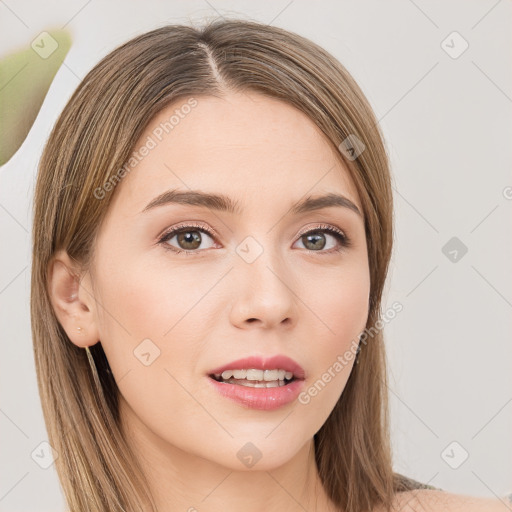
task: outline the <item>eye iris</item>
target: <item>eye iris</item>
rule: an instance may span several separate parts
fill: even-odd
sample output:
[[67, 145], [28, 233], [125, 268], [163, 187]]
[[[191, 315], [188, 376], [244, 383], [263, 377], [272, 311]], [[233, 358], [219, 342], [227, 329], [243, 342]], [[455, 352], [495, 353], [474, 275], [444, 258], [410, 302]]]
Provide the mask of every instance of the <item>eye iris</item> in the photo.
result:
[[[311, 233], [302, 236], [303, 243], [307, 248], [311, 248], [314, 250], [319, 249], [323, 249], [326, 243], [325, 239], [325, 235], [319, 232]], [[308, 243], [312, 242], [312, 247], [308, 247]], [[317, 243], [320, 242], [320, 244]]]
[[[187, 250], [194, 249], [198, 248], [201, 243], [201, 236], [198, 231], [185, 231], [177, 234], [177, 239], [178, 243], [182, 248]], [[185, 246], [182, 245], [183, 242]]]

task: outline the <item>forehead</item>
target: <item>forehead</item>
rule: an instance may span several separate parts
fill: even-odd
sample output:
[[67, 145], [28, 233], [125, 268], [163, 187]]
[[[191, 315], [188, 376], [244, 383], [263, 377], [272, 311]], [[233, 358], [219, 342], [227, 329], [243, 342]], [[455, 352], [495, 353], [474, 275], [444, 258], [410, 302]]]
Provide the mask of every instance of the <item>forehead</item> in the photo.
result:
[[139, 154], [136, 166], [119, 182], [115, 201], [124, 208], [142, 210], [149, 201], [167, 189], [189, 189], [220, 192], [237, 200], [242, 206], [246, 203], [267, 204], [278, 201], [284, 205], [296, 201], [306, 193], [317, 194], [338, 191], [347, 196], [362, 210], [356, 188], [345, 166], [322, 132], [305, 114], [284, 102], [255, 93], [230, 93], [224, 97], [202, 96], [182, 99], [165, 108], [152, 119], [133, 149]]

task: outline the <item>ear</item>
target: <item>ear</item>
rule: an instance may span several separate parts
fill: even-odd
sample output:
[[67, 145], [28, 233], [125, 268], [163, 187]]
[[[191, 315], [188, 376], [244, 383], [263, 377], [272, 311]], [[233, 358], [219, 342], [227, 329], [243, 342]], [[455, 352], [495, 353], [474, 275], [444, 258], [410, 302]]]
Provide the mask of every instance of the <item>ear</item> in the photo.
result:
[[48, 289], [51, 303], [58, 319], [71, 341], [76, 345], [82, 348], [96, 344], [99, 340], [99, 331], [97, 326], [96, 301], [92, 293], [91, 282], [88, 275], [81, 275], [76, 264], [69, 256], [66, 251], [61, 250], [54, 255], [49, 265]]

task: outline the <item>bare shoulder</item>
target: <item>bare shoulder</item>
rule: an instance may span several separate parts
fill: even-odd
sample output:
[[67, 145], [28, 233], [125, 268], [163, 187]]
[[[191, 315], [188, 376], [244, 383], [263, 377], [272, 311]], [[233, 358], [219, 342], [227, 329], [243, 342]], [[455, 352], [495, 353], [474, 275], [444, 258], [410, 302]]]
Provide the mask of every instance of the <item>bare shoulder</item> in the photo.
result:
[[450, 493], [446, 491], [421, 489], [419, 490], [408, 491], [397, 494], [394, 504], [395, 512], [506, 512], [512, 510], [512, 504], [507, 497], [495, 498], [483, 498]]

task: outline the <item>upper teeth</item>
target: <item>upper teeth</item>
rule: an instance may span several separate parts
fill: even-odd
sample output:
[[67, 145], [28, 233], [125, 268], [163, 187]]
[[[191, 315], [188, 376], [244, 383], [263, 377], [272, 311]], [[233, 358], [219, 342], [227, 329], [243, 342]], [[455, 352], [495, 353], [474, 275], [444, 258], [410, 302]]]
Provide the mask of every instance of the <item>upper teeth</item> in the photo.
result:
[[239, 379], [246, 379], [252, 381], [261, 381], [290, 380], [293, 378], [293, 373], [280, 369], [269, 370], [249, 369], [245, 370], [241, 369], [239, 370], [227, 370], [219, 374], [215, 374], [216, 379], [221, 377], [225, 380], [232, 378]]

